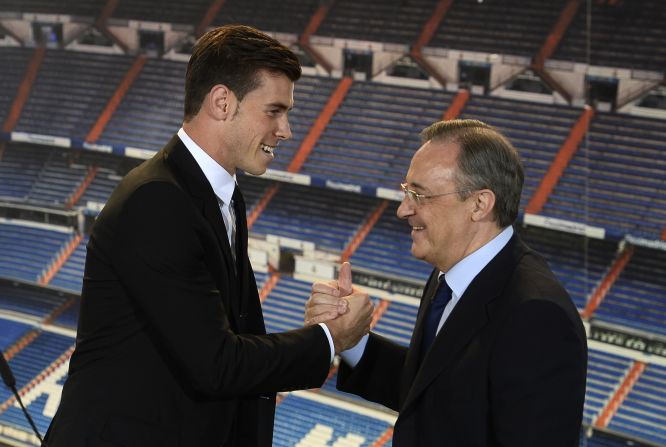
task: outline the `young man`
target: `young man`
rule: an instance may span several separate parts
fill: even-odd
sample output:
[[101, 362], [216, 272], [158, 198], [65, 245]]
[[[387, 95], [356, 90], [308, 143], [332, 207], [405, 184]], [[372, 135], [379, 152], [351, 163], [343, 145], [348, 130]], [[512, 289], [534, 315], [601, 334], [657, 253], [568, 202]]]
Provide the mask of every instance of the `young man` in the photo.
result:
[[160, 152], [124, 177], [93, 226], [88, 247], [77, 341], [60, 407], [47, 434], [47, 447], [105, 446], [271, 446], [276, 391], [320, 386], [326, 377], [333, 354], [355, 344], [370, 324], [372, 309], [368, 296], [360, 293], [343, 304], [349, 309], [341, 319], [280, 334], [266, 335], [255, 281], [247, 252], [247, 232], [244, 201], [235, 180], [236, 169], [262, 175], [272, 160], [279, 141], [291, 137], [287, 115], [293, 104], [294, 83], [300, 76], [299, 62], [293, 53], [271, 37], [245, 26], [225, 26], [207, 33], [195, 44], [186, 75], [185, 116], [182, 128]]

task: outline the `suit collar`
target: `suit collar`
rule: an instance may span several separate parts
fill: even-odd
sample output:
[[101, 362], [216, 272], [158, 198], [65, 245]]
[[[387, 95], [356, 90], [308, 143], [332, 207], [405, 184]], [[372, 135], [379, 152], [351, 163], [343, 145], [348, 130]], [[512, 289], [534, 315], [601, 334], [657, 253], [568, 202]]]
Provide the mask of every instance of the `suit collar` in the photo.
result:
[[[241, 312], [240, 308], [241, 294], [238, 288], [239, 281], [235, 280], [236, 272], [236, 267], [232, 256], [225, 226], [215, 193], [200, 167], [194, 158], [177, 135], [174, 135], [168, 144], [164, 147], [163, 152], [166, 163], [170, 166], [172, 171], [177, 178], [178, 183], [188, 192], [208, 223], [215, 233], [227, 270], [229, 289], [232, 296], [226, 297], [231, 308], [230, 314], [236, 319], [231, 323], [238, 328], [238, 318]], [[243, 228], [239, 236], [246, 239], [247, 231]]]
[[227, 204], [231, 203], [232, 196], [236, 182], [236, 178], [234, 174], [233, 176], [207, 153], [195, 142], [191, 138], [181, 126], [178, 132], [178, 136], [184, 145], [196, 161], [213, 190], [215, 194], [223, 203]]
[[[426, 305], [422, 304], [418, 316], [413, 343], [410, 347], [406, 361], [406, 375], [403, 385], [407, 391], [400, 413], [408, 409], [437, 376], [448, 369], [478, 331], [485, 326], [492, 315], [492, 302], [502, 294], [507, 282], [520, 259], [528, 250], [515, 233], [504, 247], [481, 271], [469, 285], [457, 305], [436, 337], [428, 353], [419, 368], [418, 363], [423, 321]], [[432, 274], [424, 293], [424, 300], [433, 295], [437, 286], [437, 271]]]

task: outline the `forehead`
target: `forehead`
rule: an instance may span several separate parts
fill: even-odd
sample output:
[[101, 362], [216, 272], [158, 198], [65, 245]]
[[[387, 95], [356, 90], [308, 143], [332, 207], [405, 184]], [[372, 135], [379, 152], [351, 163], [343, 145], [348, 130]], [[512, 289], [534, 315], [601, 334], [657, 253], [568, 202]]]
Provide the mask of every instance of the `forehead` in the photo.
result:
[[426, 187], [450, 181], [453, 181], [453, 177], [457, 163], [457, 158], [460, 151], [458, 143], [448, 140], [429, 140], [421, 146], [412, 159], [406, 180], [411, 184]]

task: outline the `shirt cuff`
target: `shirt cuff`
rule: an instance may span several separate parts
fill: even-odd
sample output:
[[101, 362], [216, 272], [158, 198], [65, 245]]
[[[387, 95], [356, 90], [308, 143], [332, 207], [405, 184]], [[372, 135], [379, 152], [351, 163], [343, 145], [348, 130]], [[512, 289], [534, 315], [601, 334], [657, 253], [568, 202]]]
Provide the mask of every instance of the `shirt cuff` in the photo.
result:
[[335, 353], [334, 345], [332, 337], [328, 328], [325, 323], [319, 323], [319, 325], [324, 331], [326, 335], [329, 342], [330, 350], [330, 363], [332, 363], [334, 359]]
[[353, 368], [357, 365], [361, 358], [363, 354], [367, 344], [369, 335], [365, 334], [361, 339], [355, 346], [345, 351], [340, 354], [342, 358], [349, 366]]

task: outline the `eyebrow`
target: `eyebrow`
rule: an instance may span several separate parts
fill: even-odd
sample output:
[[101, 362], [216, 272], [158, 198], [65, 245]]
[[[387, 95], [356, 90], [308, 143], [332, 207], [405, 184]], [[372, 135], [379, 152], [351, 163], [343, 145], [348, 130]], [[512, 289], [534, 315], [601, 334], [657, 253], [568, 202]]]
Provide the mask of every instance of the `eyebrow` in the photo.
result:
[[289, 111], [293, 109], [293, 104], [291, 107], [279, 102], [274, 102], [276, 103], [272, 103], [266, 104], [267, 109], [268, 108], [277, 108], [281, 110], [285, 110]]

